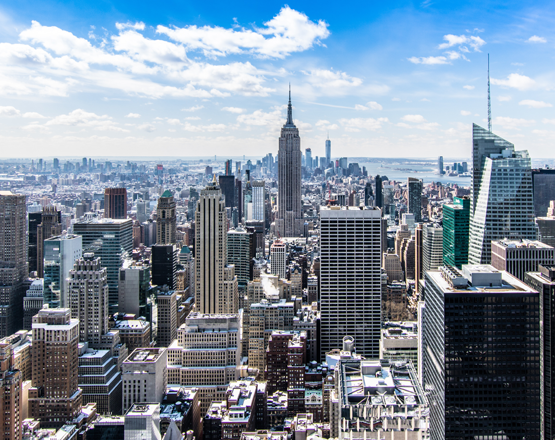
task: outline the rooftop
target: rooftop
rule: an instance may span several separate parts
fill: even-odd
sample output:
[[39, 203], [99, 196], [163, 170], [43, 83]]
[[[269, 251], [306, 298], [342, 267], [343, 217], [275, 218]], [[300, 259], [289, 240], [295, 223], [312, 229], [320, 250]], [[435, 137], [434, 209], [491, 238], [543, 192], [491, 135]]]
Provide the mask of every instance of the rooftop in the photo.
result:
[[165, 351], [165, 348], [136, 348], [133, 352], [125, 361], [126, 363], [131, 362], [137, 362], [141, 363], [150, 362], [156, 362], [159, 358], [161, 354]]
[[543, 242], [536, 240], [525, 240], [527, 239], [517, 240], [504, 239], [502, 240], [492, 241], [492, 245], [498, 245], [507, 249], [520, 249], [524, 248], [531, 249], [553, 249], [553, 247], [543, 243]]

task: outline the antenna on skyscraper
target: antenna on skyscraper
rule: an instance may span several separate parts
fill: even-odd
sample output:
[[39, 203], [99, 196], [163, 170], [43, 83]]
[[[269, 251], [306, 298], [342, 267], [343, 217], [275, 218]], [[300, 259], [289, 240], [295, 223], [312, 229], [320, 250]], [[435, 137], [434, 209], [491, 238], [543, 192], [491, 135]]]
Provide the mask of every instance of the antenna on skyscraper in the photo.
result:
[[490, 85], [490, 80], [489, 61], [489, 52], [488, 55], [488, 129], [490, 133], [492, 131], [491, 112], [491, 104]]

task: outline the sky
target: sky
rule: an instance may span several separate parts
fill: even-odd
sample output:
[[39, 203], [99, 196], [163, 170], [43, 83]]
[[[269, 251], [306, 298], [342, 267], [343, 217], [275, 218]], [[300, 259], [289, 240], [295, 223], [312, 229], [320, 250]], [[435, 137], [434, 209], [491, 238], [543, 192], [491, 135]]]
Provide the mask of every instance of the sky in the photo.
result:
[[517, 149], [527, 149], [533, 158], [555, 158], [555, 51], [555, 3], [548, 1], [360, 1], [344, 2], [210, 1], [166, 0], [157, 2], [137, 0], [20, 0], [0, 3], [0, 157], [106, 156], [262, 156], [277, 153], [279, 132], [285, 122], [289, 83], [291, 87], [294, 119], [301, 135], [301, 149], [311, 148], [313, 157], [323, 155], [326, 136], [332, 140], [332, 157], [470, 157], [472, 122], [487, 127], [487, 59], [490, 55], [491, 101], [493, 132], [514, 143]]

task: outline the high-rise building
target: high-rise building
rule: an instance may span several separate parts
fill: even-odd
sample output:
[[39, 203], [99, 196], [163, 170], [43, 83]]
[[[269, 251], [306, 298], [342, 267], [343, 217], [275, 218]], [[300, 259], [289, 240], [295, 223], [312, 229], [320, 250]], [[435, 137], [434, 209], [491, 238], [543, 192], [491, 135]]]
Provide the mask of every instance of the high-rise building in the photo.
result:
[[150, 265], [142, 263], [134, 263], [133, 260], [126, 260], [122, 268], [120, 268], [118, 288], [119, 293], [118, 310], [119, 313], [130, 314], [147, 317], [149, 317], [147, 301], [148, 291], [150, 287]]
[[177, 283], [178, 248], [173, 244], [156, 244], [151, 247], [151, 266], [152, 284], [160, 287], [167, 286], [171, 291], [177, 288]]
[[508, 273], [499, 271], [489, 265], [464, 265], [461, 273], [458, 269], [442, 267], [440, 271], [428, 271], [425, 276], [423, 331], [423, 364], [424, 384], [430, 403], [430, 439], [495, 438], [502, 434], [504, 438], [540, 439], [540, 306], [538, 293]]
[[444, 167], [444, 165], [443, 156], [439, 156], [438, 159], [438, 174], [441, 175], [445, 174]]
[[461, 269], [463, 264], [468, 264], [469, 228], [470, 206], [470, 198], [466, 196], [461, 198], [455, 196], [452, 204], [447, 204], [443, 205], [443, 264]]
[[536, 223], [538, 227], [538, 239], [542, 242], [548, 245], [555, 247], [555, 199], [549, 202], [549, 207], [547, 211], [547, 215], [544, 214], [540, 217], [536, 217]]
[[23, 323], [23, 330], [32, 330], [32, 319], [44, 305], [44, 279], [33, 280], [23, 299], [23, 308], [24, 312]]
[[432, 270], [436, 270], [443, 265], [443, 228], [437, 224], [425, 224], [423, 228], [422, 243], [422, 269], [424, 272]]
[[534, 204], [534, 213], [536, 217], [543, 217], [547, 211], [551, 200], [555, 200], [555, 169], [534, 169], [532, 172], [532, 180]]
[[107, 269], [102, 267], [100, 258], [94, 258], [93, 254], [85, 253], [83, 257], [75, 261], [74, 267], [69, 274], [68, 293], [71, 316], [79, 321], [79, 342], [89, 342], [93, 347], [101, 344], [103, 335], [108, 331], [108, 292]]
[[40, 421], [41, 427], [50, 428], [59, 428], [68, 421], [74, 419], [80, 412], [82, 400], [82, 391], [78, 387], [78, 358], [79, 324], [78, 319], [72, 319], [70, 308], [60, 308], [54, 309], [44, 308], [33, 318], [32, 357], [32, 386], [29, 391], [29, 416]]
[[265, 222], [265, 182], [262, 180], [258, 181], [252, 181], [252, 220], [256, 220]]
[[320, 284], [321, 316], [321, 359], [325, 359], [325, 353], [342, 346], [342, 339], [346, 334], [354, 337], [360, 353], [367, 357], [378, 357], [381, 331], [381, 209], [357, 208], [321, 207], [320, 212], [321, 240]]
[[370, 181], [368, 181], [364, 189], [364, 205], [368, 207], [371, 206], [374, 198], [373, 195], [372, 185]]
[[382, 179], [380, 175], [376, 175], [375, 180], [375, 206], [381, 208], [383, 207], [383, 194]]
[[163, 347], [168, 347], [175, 340], [177, 333], [177, 292], [174, 290], [162, 290], [157, 293], [157, 315], [158, 319], [157, 338], [157, 345]]
[[225, 207], [221, 191], [215, 180], [202, 191], [196, 208], [195, 250], [195, 269], [196, 273], [195, 304], [198, 311], [202, 313], [236, 313], [238, 309], [238, 287], [234, 267], [227, 265], [227, 219]]
[[172, 194], [169, 190], [166, 190], [158, 200], [156, 226], [157, 231], [156, 236], [156, 244], [176, 244], [176, 203]]
[[105, 219], [83, 220], [73, 225], [74, 233], [82, 236], [83, 251], [94, 253], [95, 257], [100, 257], [102, 266], [107, 268], [109, 291], [109, 308], [110, 313], [117, 313], [119, 270], [125, 259], [131, 257], [133, 248], [132, 230], [133, 222], [131, 219]]
[[68, 282], [69, 274], [76, 260], [82, 257], [82, 236], [71, 234], [66, 234], [50, 238], [44, 241], [44, 302], [52, 308], [57, 307], [70, 307], [68, 292]]
[[473, 174], [471, 188], [471, 198], [469, 260], [470, 264], [489, 264], [491, 260], [491, 241], [505, 238], [535, 240], [537, 236], [536, 226], [534, 220], [534, 211], [531, 169], [531, 160], [527, 151], [514, 151], [514, 145], [475, 124], [473, 124]]
[[41, 223], [42, 215], [42, 211], [37, 212], [28, 212], [28, 250], [29, 272], [33, 272], [37, 271], [37, 226]]
[[13, 194], [8, 191], [0, 191], [0, 260], [2, 264], [0, 268], [0, 337], [5, 337], [21, 329], [23, 322], [23, 298], [25, 293], [22, 284], [28, 275], [28, 260], [26, 206], [26, 199], [25, 195]]
[[233, 160], [229, 159], [225, 161], [225, 175], [228, 176], [233, 175], [232, 162], [232, 161]]
[[233, 174], [226, 174], [227, 175], [218, 177], [219, 183], [222, 193], [224, 197], [225, 203], [226, 208], [232, 208], [236, 206], [235, 189], [235, 178]]
[[4, 440], [21, 440], [22, 436], [22, 408], [23, 404], [22, 389], [22, 372], [14, 367], [14, 363], [12, 345], [5, 340], [0, 343], [0, 394], [3, 396], [0, 400], [0, 437]]
[[41, 218], [41, 223], [37, 225], [37, 277], [44, 277], [44, 241], [52, 236], [60, 235], [62, 231], [61, 220], [61, 211], [57, 211], [55, 207], [51, 206], [43, 207]]
[[105, 188], [104, 199], [104, 218], [121, 219], [127, 219], [127, 192], [126, 188]]
[[288, 117], [286, 123], [282, 128], [279, 140], [278, 165], [278, 212], [275, 226], [278, 233], [283, 237], [293, 237], [301, 235], [303, 222], [301, 208], [302, 204], [301, 195], [301, 159], [300, 138], [298, 128], [294, 125], [292, 115], [291, 95], [289, 91]]
[[555, 261], [555, 252], [554, 248], [539, 241], [525, 240], [510, 240], [506, 239], [492, 241], [491, 246], [491, 265], [497, 269], [502, 271], [506, 271], [520, 280], [524, 281], [526, 272], [537, 272], [540, 264], [546, 266], [552, 265]]
[[133, 405], [125, 415], [124, 422], [124, 440], [159, 440], [162, 438], [160, 430], [160, 403], [143, 403]]
[[407, 185], [407, 203], [407, 207], [408, 213], [414, 214], [414, 218], [415, 222], [421, 222], [422, 220], [421, 212], [422, 208], [422, 180], [420, 179], [409, 177]]
[[286, 262], [288, 253], [287, 250], [287, 244], [280, 240], [278, 240], [271, 244], [270, 253], [271, 273], [278, 276], [278, 278], [286, 279]]
[[140, 223], [146, 222], [149, 217], [150, 213], [149, 205], [151, 203], [148, 201], [144, 201], [143, 199], [139, 199], [136, 203], [137, 221]]
[[245, 289], [248, 282], [252, 277], [251, 270], [251, 262], [254, 257], [254, 236], [242, 227], [238, 227], [227, 232], [227, 263], [234, 265], [239, 287], [243, 290]]
[[310, 148], [306, 148], [305, 151], [305, 161], [306, 167], [308, 170], [312, 170], [313, 167], [312, 166], [313, 162], [311, 149]]
[[329, 133], [326, 141], [325, 142], [325, 148], [326, 164], [328, 167], [331, 163], [331, 141], [329, 138]]
[[539, 271], [527, 273], [524, 280], [528, 286], [540, 293], [540, 319], [542, 323], [541, 329], [540, 340], [541, 375], [542, 387], [541, 404], [542, 428], [542, 439], [552, 439], [555, 435], [555, 382], [552, 380], [555, 373], [555, 353], [553, 350], [553, 332], [555, 328], [555, 267], [539, 265]]

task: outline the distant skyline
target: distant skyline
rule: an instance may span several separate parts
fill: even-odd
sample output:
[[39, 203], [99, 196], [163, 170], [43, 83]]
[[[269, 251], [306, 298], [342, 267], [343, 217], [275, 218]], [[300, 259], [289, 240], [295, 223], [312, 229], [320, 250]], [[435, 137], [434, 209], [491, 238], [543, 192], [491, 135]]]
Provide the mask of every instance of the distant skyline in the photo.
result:
[[351, 2], [181, 2], [81, 1], [21, 0], [0, 6], [0, 157], [111, 157], [134, 157], [251, 156], [277, 153], [279, 132], [286, 119], [287, 91], [291, 82], [295, 122], [300, 131], [302, 151], [311, 147], [313, 156], [323, 156], [327, 131], [332, 141], [332, 157], [470, 157], [472, 121], [487, 128], [487, 56], [490, 52], [493, 132], [515, 144], [517, 150], [528, 149], [533, 159], [555, 158], [554, 69], [555, 34], [552, 26], [555, 10], [552, 2], [443, 1]]

